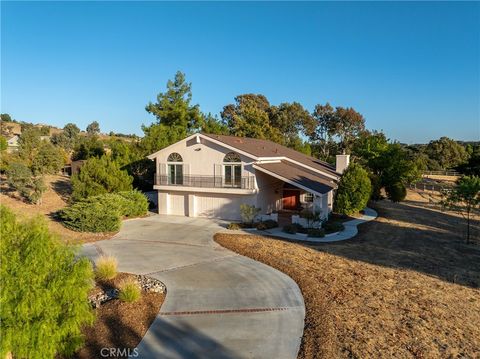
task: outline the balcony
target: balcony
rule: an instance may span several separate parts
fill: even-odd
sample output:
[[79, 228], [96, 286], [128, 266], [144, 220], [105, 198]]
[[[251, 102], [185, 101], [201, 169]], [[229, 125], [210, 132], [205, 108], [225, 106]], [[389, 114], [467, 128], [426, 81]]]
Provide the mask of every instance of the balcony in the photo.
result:
[[194, 175], [173, 176], [155, 174], [155, 185], [158, 186], [187, 187], [210, 188], [234, 188], [252, 190], [255, 188], [254, 176], [247, 176], [236, 178], [222, 176]]

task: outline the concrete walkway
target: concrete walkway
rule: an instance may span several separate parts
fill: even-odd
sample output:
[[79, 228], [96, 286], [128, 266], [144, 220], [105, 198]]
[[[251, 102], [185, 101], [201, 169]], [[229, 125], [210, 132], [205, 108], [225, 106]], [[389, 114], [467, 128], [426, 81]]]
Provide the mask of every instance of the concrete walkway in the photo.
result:
[[212, 239], [213, 234], [223, 229], [223, 224], [204, 219], [156, 215], [146, 218], [123, 222], [123, 229], [112, 239], [84, 245], [83, 254], [94, 260], [100, 254], [114, 255], [118, 260], [120, 271], [149, 275], [162, 281], [167, 286], [167, 297], [159, 313], [139, 345], [139, 358], [220, 358], [296, 358], [303, 332], [305, 309], [302, 295], [296, 283], [288, 276], [266, 265], [236, 254], [216, 244]]
[[268, 235], [298, 241], [322, 243], [334, 242], [346, 240], [352, 238], [358, 234], [357, 226], [363, 223], [374, 220], [378, 215], [376, 211], [368, 207], [364, 209], [364, 214], [360, 217], [356, 219], [344, 222], [344, 230], [338, 232], [325, 235], [323, 238], [313, 238], [301, 233], [294, 234], [290, 234], [283, 232], [282, 228], [275, 228], [268, 230], [258, 231], [260, 230], [241, 230], [235, 231], [223, 230], [224, 233], [254, 234], [261, 235]]

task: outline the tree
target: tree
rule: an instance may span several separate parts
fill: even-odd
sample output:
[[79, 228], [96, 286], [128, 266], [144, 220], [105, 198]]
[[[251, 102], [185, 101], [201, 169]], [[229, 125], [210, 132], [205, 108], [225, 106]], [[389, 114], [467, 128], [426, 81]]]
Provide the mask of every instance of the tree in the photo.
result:
[[480, 176], [480, 145], [478, 145], [471, 149], [471, 153], [469, 158], [467, 162], [457, 167], [457, 171], [458, 170], [462, 173], [468, 175]]
[[415, 181], [419, 178], [423, 167], [422, 161], [416, 158], [399, 143], [389, 143], [384, 134], [380, 132], [363, 132], [354, 143], [352, 149], [355, 158], [365, 167], [370, 171], [370, 175], [373, 180], [374, 188], [372, 192], [372, 198], [379, 199], [380, 188], [385, 188], [390, 199], [396, 201], [403, 199], [401, 195], [403, 189], [406, 185]]
[[453, 140], [446, 137], [441, 137], [440, 139], [430, 142], [425, 149], [425, 153], [433, 160], [438, 162], [442, 169], [446, 169], [455, 167], [460, 165], [466, 162], [468, 158], [468, 154], [463, 146]]
[[465, 176], [457, 180], [456, 186], [451, 192], [447, 193], [445, 198], [442, 203], [443, 203], [444, 207], [458, 212], [465, 218], [467, 225], [467, 230], [466, 239], [467, 245], [470, 241], [470, 235], [471, 215], [474, 210], [479, 208], [480, 202], [480, 177], [476, 176]]
[[167, 81], [167, 92], [158, 94], [156, 103], [149, 103], [146, 107], [146, 111], [154, 115], [157, 119], [157, 125], [163, 125], [171, 128], [175, 128], [174, 132], [180, 133], [181, 139], [192, 133], [199, 128], [202, 117], [198, 105], [191, 105], [192, 94], [191, 91], [191, 83], [186, 83], [185, 76], [182, 72], [178, 71], [175, 75], [174, 80]]
[[79, 173], [72, 176], [71, 180], [73, 189], [72, 198], [75, 201], [91, 196], [108, 193], [132, 190], [132, 184], [133, 178], [125, 170], [121, 170], [119, 164], [114, 161], [110, 156], [105, 155], [100, 158], [92, 157], [85, 162], [81, 168]]
[[40, 204], [43, 193], [47, 190], [43, 177], [34, 177], [29, 167], [22, 163], [11, 163], [7, 171], [7, 181], [10, 187], [17, 191], [21, 197], [34, 204]]
[[2, 114], [0, 114], [0, 120], [6, 122], [13, 122], [13, 121], [10, 115], [6, 113]]
[[95, 136], [99, 134], [100, 132], [100, 127], [98, 122], [96, 121], [94, 121], [88, 125], [86, 129], [87, 134], [91, 136]]
[[49, 142], [42, 141], [32, 161], [32, 169], [35, 174], [57, 174], [61, 170], [64, 165], [64, 158], [65, 156], [62, 150]]
[[41, 136], [39, 129], [32, 126], [26, 126], [22, 131], [22, 133], [19, 138], [19, 153], [20, 157], [24, 159], [30, 166], [37, 152], [37, 148], [40, 146], [41, 140], [40, 136]]
[[79, 139], [80, 129], [76, 125], [72, 123], [68, 123], [63, 127], [63, 132], [52, 135], [51, 140], [52, 143], [63, 148], [68, 151], [72, 150], [77, 144]]
[[331, 146], [332, 138], [334, 134], [335, 110], [327, 101], [326, 105], [317, 104], [313, 112], [312, 116], [314, 120], [313, 124], [308, 130], [308, 134], [312, 142], [316, 143], [319, 149], [320, 149], [319, 154], [321, 159], [326, 160], [329, 158], [330, 154], [329, 150]]
[[288, 147], [300, 150], [303, 148], [303, 142], [300, 137], [301, 134], [306, 134], [313, 127], [314, 119], [306, 109], [298, 102], [291, 103], [282, 103], [278, 106], [272, 106], [269, 111], [270, 125], [280, 131], [282, 139], [280, 143]]
[[19, 222], [6, 207], [0, 205], [0, 254], [1, 258], [0, 265], [1, 290], [0, 295], [0, 328], [2, 335], [0, 354], [2, 358], [9, 354], [16, 358], [53, 358], [59, 355], [71, 355], [82, 346], [81, 326], [93, 323], [93, 314], [87, 299], [88, 294], [93, 282], [93, 273], [90, 262], [85, 258], [76, 258], [76, 254], [72, 247], [68, 247], [50, 233], [45, 222], [39, 218], [26, 222]]
[[335, 208], [334, 207], [335, 212], [346, 215], [350, 215], [358, 212], [366, 207], [371, 194], [371, 182], [367, 171], [358, 164], [352, 163], [343, 174], [339, 183], [334, 204]]
[[387, 195], [388, 198], [393, 202], [397, 203], [402, 201], [406, 198], [407, 192], [405, 185], [402, 182], [398, 181], [387, 185], [385, 188]]
[[244, 94], [235, 97], [235, 103], [224, 106], [221, 116], [223, 122], [229, 129], [231, 135], [242, 137], [246, 137], [264, 139], [268, 139], [281, 144], [282, 138], [280, 130], [272, 126], [270, 119], [270, 104], [265, 96], [258, 94]]
[[203, 115], [203, 119], [201, 123], [201, 132], [207, 133], [210, 134], [214, 134], [227, 135], [229, 132], [228, 127], [220, 121], [209, 113], [207, 115]]
[[72, 155], [72, 160], [86, 160], [93, 157], [100, 157], [105, 154], [103, 142], [96, 136], [88, 136], [80, 139], [77, 144]]

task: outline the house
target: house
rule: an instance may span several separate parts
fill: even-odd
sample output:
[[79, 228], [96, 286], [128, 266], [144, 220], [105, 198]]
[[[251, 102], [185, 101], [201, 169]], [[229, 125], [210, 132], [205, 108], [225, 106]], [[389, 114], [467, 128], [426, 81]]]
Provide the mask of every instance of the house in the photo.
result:
[[294, 215], [304, 208], [310, 208], [320, 212], [324, 218], [331, 212], [333, 204], [333, 195], [341, 175], [349, 162], [349, 155], [338, 155], [336, 168], [317, 159], [267, 140], [199, 133], [190, 136], [147, 157], [156, 162], [156, 171], [153, 188], [158, 192], [158, 210], [160, 214], [217, 218], [229, 220], [240, 220], [240, 205], [244, 203], [261, 208], [261, 214], [266, 218], [279, 212]]
[[18, 151], [19, 147], [19, 137], [18, 135], [14, 135], [7, 139], [7, 153], [12, 153]]

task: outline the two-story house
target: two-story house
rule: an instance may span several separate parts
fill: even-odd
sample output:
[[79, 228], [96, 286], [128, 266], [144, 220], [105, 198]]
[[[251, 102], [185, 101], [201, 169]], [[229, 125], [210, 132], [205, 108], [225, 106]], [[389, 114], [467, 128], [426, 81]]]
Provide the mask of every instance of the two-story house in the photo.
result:
[[240, 220], [240, 205], [244, 203], [261, 208], [261, 214], [269, 214], [281, 211], [296, 213], [303, 208], [311, 208], [322, 213], [325, 218], [331, 212], [333, 204], [333, 194], [342, 173], [348, 165], [349, 159], [348, 155], [338, 155], [336, 168], [317, 159], [267, 140], [198, 133], [190, 136], [147, 157], [156, 162], [156, 171], [154, 183], [154, 189], [158, 191], [158, 210], [160, 214], [217, 218], [229, 220]]

